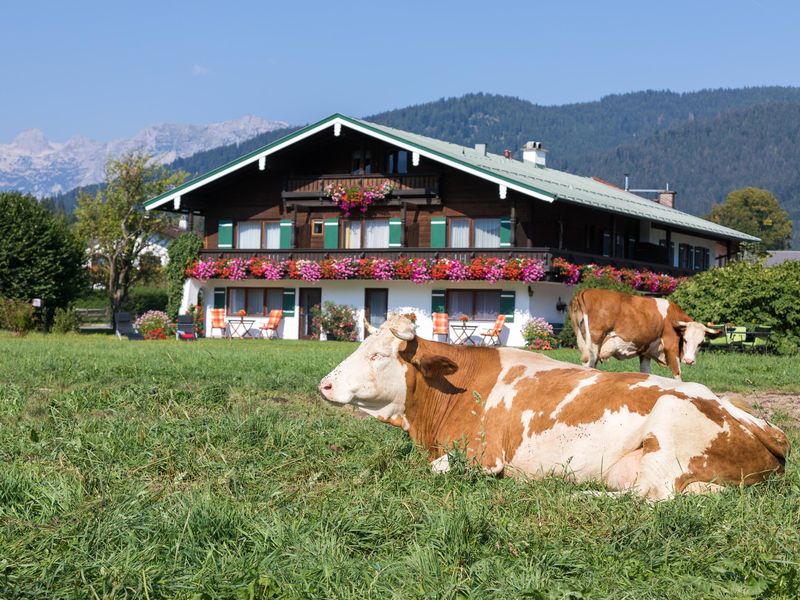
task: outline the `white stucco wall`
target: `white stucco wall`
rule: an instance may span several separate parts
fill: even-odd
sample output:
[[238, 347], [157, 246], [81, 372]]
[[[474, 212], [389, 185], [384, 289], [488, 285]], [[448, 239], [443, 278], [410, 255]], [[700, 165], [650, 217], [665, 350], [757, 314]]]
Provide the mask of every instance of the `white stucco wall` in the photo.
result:
[[[415, 313], [417, 320], [417, 334], [424, 338], [432, 340], [432, 289], [488, 289], [515, 290], [514, 323], [507, 322], [501, 337], [503, 345], [520, 346], [524, 344], [520, 331], [525, 322], [531, 317], [539, 316], [550, 322], [561, 323], [567, 318], [566, 311], [560, 313], [556, 307], [559, 300], [568, 304], [575, 289], [562, 283], [537, 282], [530, 285], [518, 282], [501, 282], [494, 284], [486, 282], [467, 281], [463, 282], [445, 282], [439, 281], [420, 285], [405, 281], [323, 281], [316, 284], [291, 281], [269, 282], [262, 280], [231, 281], [227, 280], [212, 280], [197, 284], [201, 287], [205, 300], [206, 324], [206, 335], [210, 336], [211, 312], [214, 289], [231, 287], [296, 288], [295, 303], [295, 316], [283, 318], [279, 330], [279, 337], [286, 339], [298, 339], [300, 288], [315, 287], [321, 289], [321, 302], [330, 301], [339, 304], [346, 304], [354, 308], [356, 313], [360, 339], [363, 339], [363, 327], [365, 288], [382, 288], [388, 290], [388, 312]], [[467, 323], [478, 326], [474, 340], [479, 341], [481, 337], [479, 333], [491, 328], [495, 321], [471, 321]], [[259, 317], [253, 327], [253, 332], [257, 333], [260, 326], [266, 324], [267, 317]], [[451, 323], [461, 323], [456, 321], [454, 314]], [[215, 329], [215, 337], [221, 333]]]

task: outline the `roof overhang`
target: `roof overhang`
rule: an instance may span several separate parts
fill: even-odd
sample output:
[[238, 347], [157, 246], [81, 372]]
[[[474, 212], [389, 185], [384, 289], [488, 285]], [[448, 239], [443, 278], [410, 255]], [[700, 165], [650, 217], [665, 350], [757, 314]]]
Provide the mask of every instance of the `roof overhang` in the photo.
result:
[[171, 202], [174, 210], [179, 209], [182, 196], [249, 165], [263, 160], [268, 156], [311, 136], [330, 128], [335, 132], [344, 127], [382, 141], [432, 160], [478, 177], [517, 192], [548, 202], [554, 201], [557, 196], [532, 186], [523, 184], [511, 178], [500, 175], [424, 146], [383, 131], [364, 122], [339, 114], [335, 114], [323, 120], [298, 130], [265, 146], [145, 202], [144, 206], [148, 210], [159, 208]]

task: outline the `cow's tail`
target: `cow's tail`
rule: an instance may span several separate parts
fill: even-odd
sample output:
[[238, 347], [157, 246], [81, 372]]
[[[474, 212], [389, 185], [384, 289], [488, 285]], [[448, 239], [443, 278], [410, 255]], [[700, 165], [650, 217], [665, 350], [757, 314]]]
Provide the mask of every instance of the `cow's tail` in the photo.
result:
[[591, 350], [592, 345], [588, 319], [588, 314], [586, 310], [584, 298], [583, 299], [584, 291], [583, 290], [576, 293], [571, 302], [569, 315], [576, 337], [576, 341], [581, 352], [581, 360], [584, 365], [594, 366]]

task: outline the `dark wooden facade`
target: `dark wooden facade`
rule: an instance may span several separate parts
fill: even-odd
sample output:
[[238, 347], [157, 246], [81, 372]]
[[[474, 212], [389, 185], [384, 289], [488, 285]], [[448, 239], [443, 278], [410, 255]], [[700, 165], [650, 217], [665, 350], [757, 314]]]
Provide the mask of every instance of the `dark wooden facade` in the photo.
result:
[[[181, 208], [204, 215], [205, 256], [281, 256], [318, 259], [327, 255], [434, 256], [537, 256], [549, 261], [558, 255], [578, 263], [591, 262], [643, 268], [679, 274], [689, 271], [668, 266], [666, 250], [640, 239], [641, 225], [639, 219], [560, 201], [549, 203], [509, 190], [505, 199], [500, 199], [497, 185], [423, 157], [415, 167], [408, 153], [407, 172], [395, 175], [386, 172], [389, 154], [397, 149], [385, 143], [344, 128], [338, 137], [328, 131], [306, 138], [268, 157], [263, 171], [254, 163], [183, 196]], [[366, 214], [356, 213], [351, 218], [402, 218], [402, 248], [345, 250], [325, 248], [323, 235], [313, 235], [313, 221], [337, 219], [345, 221], [342, 211], [321, 194], [324, 185], [334, 182], [376, 185], [388, 178], [395, 184], [395, 191], [386, 202], [374, 205]], [[511, 218], [511, 246], [498, 249], [465, 249], [431, 248], [431, 220], [435, 217]], [[292, 221], [292, 247], [279, 250], [241, 250], [218, 247], [219, 220], [248, 221]], [[368, 152], [371, 160], [371, 173], [353, 175], [354, 153], [362, 157]], [[698, 238], [698, 233], [682, 232]]]

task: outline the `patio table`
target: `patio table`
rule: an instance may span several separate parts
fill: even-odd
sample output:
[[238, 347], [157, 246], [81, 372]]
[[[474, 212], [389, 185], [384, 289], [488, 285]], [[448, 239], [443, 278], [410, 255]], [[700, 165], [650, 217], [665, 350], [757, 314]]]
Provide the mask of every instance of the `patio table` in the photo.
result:
[[455, 335], [453, 342], [454, 345], [465, 345], [470, 344], [475, 346], [479, 345], [471, 339], [478, 327], [477, 325], [460, 324], [462, 325], [455, 324], [451, 326]]
[[230, 331], [230, 337], [238, 337], [242, 339], [247, 336], [256, 321], [255, 319], [247, 319], [241, 318], [239, 319], [232, 319], [229, 321]]

